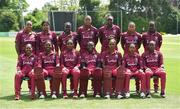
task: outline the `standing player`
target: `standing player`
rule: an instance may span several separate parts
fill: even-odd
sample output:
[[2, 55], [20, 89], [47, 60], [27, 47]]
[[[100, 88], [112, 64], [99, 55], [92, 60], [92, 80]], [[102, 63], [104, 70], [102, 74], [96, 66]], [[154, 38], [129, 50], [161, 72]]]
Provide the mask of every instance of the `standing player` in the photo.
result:
[[[55, 74], [54, 75], [54, 71], [55, 67], [61, 66], [59, 64], [59, 58], [57, 54], [52, 51], [52, 45], [51, 41], [46, 41], [44, 45], [45, 47], [44, 46], [45, 51], [40, 53], [39, 56], [39, 61], [38, 66], [43, 68], [43, 72], [41, 74], [44, 76], [41, 76], [42, 78], [47, 77], [52, 77], [52, 79], [50, 79], [50, 85], [51, 95], [53, 99], [57, 98], [59, 94], [59, 90], [56, 89], [59, 89], [60, 83], [60, 79], [57, 79], [53, 78]], [[43, 83], [37, 83], [39, 82], [41, 82], [37, 80], [37, 82], [36, 80], [37, 84], [41, 84], [41, 85], [36, 87], [40, 90], [37, 90], [41, 93], [40, 94], [39, 98], [43, 99], [43, 97], [44, 99], [46, 94], [45, 89], [45, 85], [44, 81], [40, 81]], [[38, 87], [41, 87], [39, 86], [43, 87], [42, 89]]]
[[15, 88], [15, 100], [19, 100], [20, 98], [20, 91], [22, 82], [22, 78], [24, 77], [28, 77], [30, 78], [29, 83], [31, 83], [31, 90], [30, 88], [31, 94], [31, 99], [34, 99], [35, 95], [34, 77], [33, 73], [33, 69], [36, 65], [37, 64], [37, 60], [35, 56], [32, 52], [33, 51], [32, 46], [31, 44], [29, 44], [25, 45], [24, 53], [25, 51], [25, 53], [20, 55], [18, 58], [17, 68], [17, 72], [15, 76], [14, 86]]
[[102, 70], [100, 61], [99, 56], [99, 55], [96, 51], [94, 47], [95, 47], [93, 42], [91, 41], [90, 40], [87, 44], [87, 51], [82, 54], [81, 57], [81, 64], [80, 81], [80, 86], [79, 90], [80, 90], [79, 94], [81, 98], [84, 98], [87, 94], [88, 79], [89, 77], [93, 77], [93, 82], [94, 96], [98, 98], [99, 98], [101, 94], [101, 90], [102, 74]]
[[92, 26], [91, 22], [92, 24], [92, 20], [91, 16], [87, 15], [84, 19], [84, 25], [80, 26], [77, 31], [78, 36], [77, 37], [80, 47], [80, 53], [82, 53], [86, 51], [87, 49], [86, 50], [87, 44], [87, 42], [92, 41], [93, 41], [95, 45], [95, 47], [98, 41], [98, 35], [97, 37], [98, 32], [97, 28], [93, 26]]
[[136, 48], [135, 43], [134, 45], [133, 43], [129, 45], [129, 53], [124, 55], [123, 60], [123, 65], [126, 69], [126, 71], [125, 76], [126, 74], [125, 81], [125, 97], [128, 98], [130, 97], [129, 89], [130, 79], [132, 77], [139, 78], [137, 79], [141, 81], [141, 90], [140, 97], [145, 98], [146, 88], [146, 84], [145, 73], [143, 71], [142, 61], [140, 56], [137, 52], [136, 54]]
[[[32, 23], [31, 21], [27, 21], [25, 27], [22, 31], [18, 32], [18, 33], [16, 37], [15, 44], [16, 51], [18, 55], [18, 57], [25, 52], [25, 45], [27, 44], [31, 44], [32, 46], [32, 50], [34, 51], [31, 51], [35, 54], [37, 54], [36, 51], [37, 50], [36, 43], [37, 42], [36, 37], [36, 33], [32, 31]], [[31, 89], [31, 85], [29, 81], [28, 83], [28, 86], [29, 90]]]
[[36, 51], [35, 53], [36, 49], [36, 38], [35, 40], [36, 36], [36, 33], [32, 31], [32, 23], [31, 21], [27, 21], [25, 27], [22, 31], [18, 32], [18, 34], [16, 36], [15, 45], [16, 51], [18, 55], [19, 56], [25, 52], [25, 45], [27, 44], [31, 44], [32, 46], [32, 50], [34, 51], [32, 51], [35, 55]]
[[122, 34], [121, 41], [121, 45], [124, 51], [124, 55], [125, 54], [129, 52], [129, 48], [130, 44], [134, 44], [135, 46], [135, 52], [139, 53], [138, 49], [140, 48], [141, 44], [141, 37], [140, 33], [136, 32], [136, 27], [134, 22], [129, 22], [128, 27], [128, 31], [123, 33]]
[[50, 25], [48, 21], [43, 21], [41, 25], [42, 25], [42, 32], [38, 33], [37, 36], [37, 49], [38, 55], [40, 52], [44, 52], [45, 48], [44, 49], [45, 46], [44, 45], [48, 40], [51, 41], [52, 45], [53, 45], [52, 50], [56, 52], [58, 55], [58, 51], [57, 38], [56, 33], [52, 31], [50, 31]]
[[71, 39], [69, 39], [66, 44], [67, 44], [67, 50], [65, 50], [65, 51], [61, 53], [60, 57], [60, 61], [62, 69], [62, 86], [63, 94], [63, 98], [68, 98], [67, 93], [66, 86], [67, 80], [67, 76], [70, 75], [72, 76], [74, 92], [73, 94], [73, 98], [78, 98], [78, 93], [77, 93], [79, 78], [80, 74], [79, 65], [80, 67], [79, 56], [79, 52], [78, 52], [74, 49], [73, 40]]
[[[122, 98], [122, 94], [124, 83], [124, 78], [122, 73], [118, 71], [119, 66], [121, 66], [122, 61], [122, 57], [121, 53], [116, 50], [116, 40], [113, 38], [109, 40], [109, 47], [108, 47], [109, 49], [105, 51], [101, 54], [101, 59], [103, 67], [103, 79], [104, 83], [103, 86], [105, 98], [110, 98], [112, 91], [112, 77], [116, 77], [116, 81], [115, 79], [116, 85], [115, 83], [117, 98]], [[106, 68], [109, 68], [110, 72], [104, 72], [105, 67]], [[119, 87], [120, 85], [120, 89]]]
[[[128, 31], [123, 33], [122, 32], [121, 41], [121, 45], [124, 51], [124, 55], [128, 53], [129, 51], [129, 45], [133, 43], [134, 45], [135, 43], [135, 52], [139, 53], [138, 49], [140, 48], [141, 44], [141, 35], [137, 32], [136, 32], [135, 28], [136, 30], [136, 26], [134, 22], [129, 22], [128, 27]], [[136, 91], [138, 95], [139, 92], [139, 87], [140, 83], [138, 79], [136, 79]]]
[[65, 30], [64, 31], [58, 39], [58, 45], [60, 49], [61, 52], [65, 51], [67, 48], [66, 44], [67, 40], [72, 39], [74, 44], [75, 49], [76, 48], [77, 42], [77, 36], [76, 32], [72, 32], [71, 29], [71, 23], [70, 22], [66, 22], [65, 24], [65, 28], [64, 26]]
[[[143, 33], [142, 37], [142, 41], [144, 48], [145, 53], [148, 49], [148, 46], [150, 41], [155, 41], [156, 44], [155, 49], [159, 51], [160, 51], [160, 50], [162, 43], [162, 35], [158, 32], [156, 30], [155, 26], [155, 22], [154, 21], [150, 21], [149, 24], [149, 28], [148, 32]], [[157, 92], [158, 92], [158, 85], [159, 79], [157, 78], [152, 79], [154, 80], [154, 91]]]
[[[118, 26], [113, 24], [113, 18], [114, 20], [113, 16], [109, 15], [107, 18], [107, 24], [103, 26], [99, 29], [99, 36], [101, 44], [101, 52], [103, 52], [107, 50], [108, 48], [109, 39], [112, 37], [113, 38], [116, 40], [116, 45], [119, 43], [120, 39], [120, 32], [121, 34], [120, 27]], [[116, 48], [117, 50], [117, 45]]]
[[164, 98], [165, 98], [165, 89], [166, 79], [166, 75], [163, 64], [163, 54], [162, 56], [161, 52], [155, 50], [156, 44], [154, 41], [150, 41], [149, 44], [149, 46], [148, 51], [144, 52], [142, 55], [143, 63], [145, 71], [146, 78], [146, 82], [147, 96], [148, 98], [151, 97], [150, 92], [150, 80], [153, 75], [156, 76], [158, 76], [161, 80], [161, 91], [160, 95]]

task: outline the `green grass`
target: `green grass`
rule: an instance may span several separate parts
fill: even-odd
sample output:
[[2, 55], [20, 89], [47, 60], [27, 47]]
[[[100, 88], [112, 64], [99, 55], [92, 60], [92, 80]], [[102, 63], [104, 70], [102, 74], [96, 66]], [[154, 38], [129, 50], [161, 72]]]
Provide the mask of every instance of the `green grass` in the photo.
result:
[[[39, 99], [32, 101], [29, 98], [27, 94], [23, 94], [21, 100], [17, 101], [14, 100], [14, 76], [16, 69], [16, 61], [17, 56], [15, 52], [14, 43], [14, 38], [4, 37], [0, 37], [0, 108], [5, 109], [13, 108], [14, 109], [20, 109], [27, 108], [31, 109], [40, 108], [44, 109], [53, 108], [65, 108], [69, 109], [73, 108], [86, 109], [95, 109], [126, 108], [151, 108], [158, 109], [165, 108], [163, 109], [170, 108], [180, 108], [180, 74], [180, 36], [178, 37], [166, 37], [162, 38], [164, 39], [161, 51], [164, 53], [165, 66], [167, 73], [167, 82], [166, 86], [167, 98], [164, 99], [159, 97], [159, 94], [154, 94], [152, 98], [148, 99], [140, 99], [139, 97], [133, 96], [131, 98], [127, 99], [119, 100], [115, 99], [107, 100], [102, 98], [100, 99], [95, 99], [91, 97], [85, 99], [81, 99], [73, 100], [72, 98], [65, 100], [61, 98], [60, 98], [56, 100], [52, 100], [49, 96], [47, 99], [43, 100], [39, 100]], [[24, 82], [22, 86], [22, 90], [27, 90], [27, 84]], [[131, 82], [131, 89], [134, 90], [134, 82]], [[142, 52], [142, 47], [141, 50]]]

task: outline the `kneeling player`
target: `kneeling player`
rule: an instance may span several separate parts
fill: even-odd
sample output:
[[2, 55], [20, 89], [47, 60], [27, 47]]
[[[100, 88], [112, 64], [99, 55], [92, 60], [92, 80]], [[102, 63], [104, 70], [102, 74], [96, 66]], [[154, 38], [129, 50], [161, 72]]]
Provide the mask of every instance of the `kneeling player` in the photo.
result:
[[166, 73], [163, 67], [164, 67], [163, 64], [163, 56], [160, 52], [155, 50], [155, 44], [157, 44], [153, 41], [150, 41], [148, 51], [146, 51], [146, 52], [142, 54], [143, 61], [145, 72], [146, 77], [146, 81], [147, 97], [149, 98], [151, 97], [150, 92], [150, 80], [152, 76], [158, 76], [161, 80], [161, 94], [160, 92], [161, 97], [165, 98], [165, 91], [166, 77]]
[[47, 77], [51, 78], [50, 81], [50, 86], [51, 94], [52, 98], [57, 98], [58, 95], [59, 97], [59, 89], [61, 78], [60, 76], [55, 78], [55, 76], [54, 69], [59, 66], [59, 58], [57, 54], [52, 51], [52, 45], [51, 41], [46, 41], [45, 46], [44, 44], [45, 51], [40, 54], [39, 60], [39, 64], [38, 66], [43, 68], [41, 69], [43, 69], [40, 75], [36, 75], [37, 74], [35, 71], [35, 76], [39, 79], [36, 80], [37, 86], [37, 88], [40, 93], [40, 94], [39, 98], [43, 99], [44, 98], [46, 94], [45, 90], [45, 86], [44, 77], [47, 78]]
[[143, 71], [142, 65], [142, 61], [140, 55], [134, 51], [136, 50], [135, 45], [136, 44], [130, 44], [129, 48], [129, 52], [128, 53], [124, 55], [123, 60], [123, 65], [126, 69], [125, 78], [125, 97], [128, 98], [130, 97], [129, 89], [130, 79], [132, 77], [134, 77], [141, 81], [141, 90], [140, 97], [145, 98], [145, 90], [146, 92], [145, 87], [146, 87], [145, 84], [146, 80], [145, 82], [145, 73]]
[[100, 97], [101, 91], [102, 74], [102, 70], [101, 65], [98, 54], [94, 48], [95, 46], [93, 42], [91, 40], [89, 43], [88, 41], [87, 47], [87, 51], [81, 55], [81, 64], [80, 81], [80, 93], [79, 93], [81, 98], [84, 98], [87, 94], [88, 78], [92, 76], [93, 78], [93, 82], [94, 96], [98, 98]]
[[31, 94], [31, 99], [34, 99], [35, 95], [34, 96], [35, 92], [34, 81], [33, 69], [35, 65], [37, 62], [37, 60], [34, 54], [32, 54], [32, 46], [31, 44], [27, 44], [25, 47], [25, 53], [19, 56], [17, 66], [17, 72], [15, 76], [15, 100], [19, 100], [20, 98], [20, 91], [22, 82], [22, 78], [24, 77], [28, 77], [31, 79], [29, 80], [31, 84], [30, 90]]
[[[111, 94], [114, 89], [112, 91], [112, 86], [113, 84], [111, 83], [115, 82], [114, 83], [117, 98], [122, 98], [123, 89], [124, 85], [124, 77], [125, 79], [124, 75], [123, 68], [121, 65], [122, 61], [122, 57], [121, 53], [116, 50], [116, 40], [113, 38], [109, 40], [109, 49], [101, 54], [101, 59], [103, 66], [103, 86], [105, 98], [110, 98]], [[112, 77], [116, 78], [112, 81]]]
[[62, 86], [63, 94], [63, 98], [67, 98], [68, 97], [67, 94], [66, 86], [67, 80], [67, 76], [70, 75], [72, 76], [74, 92], [73, 94], [73, 98], [78, 98], [77, 90], [78, 88], [78, 84], [80, 73], [79, 66], [80, 66], [79, 62], [80, 64], [79, 59], [79, 52], [77, 52], [74, 48], [73, 40], [71, 39], [70, 39], [66, 42], [67, 46], [67, 50], [65, 50], [65, 51], [61, 53], [60, 58], [62, 70]]

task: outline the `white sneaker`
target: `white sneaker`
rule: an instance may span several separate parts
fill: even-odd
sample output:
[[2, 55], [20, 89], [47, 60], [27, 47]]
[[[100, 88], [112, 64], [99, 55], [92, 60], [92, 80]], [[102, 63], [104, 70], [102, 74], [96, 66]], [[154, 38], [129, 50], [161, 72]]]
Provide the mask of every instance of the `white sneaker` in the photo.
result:
[[110, 95], [106, 95], [105, 98], [108, 99], [110, 98]]
[[73, 98], [76, 99], [79, 97], [77, 95], [73, 95]]
[[39, 99], [44, 99], [46, 97], [43, 95], [44, 94], [40, 95]]
[[85, 96], [86, 95], [82, 94], [81, 93], [80, 98], [85, 98]]
[[129, 93], [125, 93], [125, 97], [128, 98], [130, 97], [130, 93], [128, 92]]
[[101, 95], [97, 94], [96, 93], [95, 98], [100, 98], [100, 96]]
[[120, 93], [117, 97], [117, 99], [122, 99], [123, 97]]
[[141, 92], [140, 95], [141, 98], [145, 98], [145, 93]]
[[57, 97], [54, 93], [52, 96], [52, 99], [56, 99]]

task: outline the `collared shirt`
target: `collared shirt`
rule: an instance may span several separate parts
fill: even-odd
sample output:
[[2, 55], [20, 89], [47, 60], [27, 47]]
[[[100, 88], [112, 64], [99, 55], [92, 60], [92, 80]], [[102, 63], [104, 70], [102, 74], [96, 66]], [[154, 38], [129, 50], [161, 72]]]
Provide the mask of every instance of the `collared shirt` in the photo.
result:
[[140, 55], [138, 53], [134, 53], [134, 54], [129, 55], [131, 54], [125, 54], [123, 58], [123, 62], [122, 63], [124, 67], [129, 69], [133, 72], [137, 71], [138, 70], [143, 68], [142, 64], [142, 60]]
[[156, 45], [155, 49], [159, 51], [162, 44], [162, 35], [158, 32], [153, 33], [147, 32], [145, 33], [143, 33], [142, 36], [142, 42], [144, 47], [144, 51], [147, 51], [148, 50], [148, 46], [150, 41], [155, 41]]
[[162, 64], [163, 66], [163, 56], [161, 52], [155, 50], [155, 51], [151, 53], [151, 52], [148, 51], [143, 53], [142, 55], [143, 65], [145, 69], [148, 68], [157, 68], [161, 67]]
[[121, 31], [120, 32], [120, 27], [116, 25], [112, 25], [112, 27], [110, 28], [107, 27], [107, 25], [102, 26], [99, 30], [99, 36], [102, 47], [101, 48], [101, 52], [102, 52], [106, 51], [109, 47], [108, 46], [110, 36], [114, 37], [116, 40], [117, 44], [118, 44], [120, 39], [120, 35]]
[[61, 53], [60, 58], [60, 62], [62, 67], [66, 67], [71, 69], [75, 67], [76, 66], [78, 66], [79, 68], [80, 64], [80, 59], [79, 52], [74, 49], [72, 50], [65, 50], [65, 51]]
[[135, 32], [131, 34], [127, 33], [129, 32], [124, 32], [122, 35], [121, 41], [121, 45], [124, 51], [124, 55], [125, 54], [129, 52], [129, 48], [130, 44], [133, 44], [131, 43], [135, 44], [137, 54], [138, 52], [139, 54], [138, 49], [140, 48], [141, 44], [141, 39], [142, 41], [141, 35], [137, 32]]
[[21, 54], [18, 58], [17, 67], [17, 69], [19, 69], [24, 73], [29, 73], [36, 65], [37, 67], [37, 57], [33, 54], [32, 54], [29, 56], [28, 56], [24, 53], [25, 54]]
[[71, 32], [69, 35], [65, 34], [65, 33], [64, 31], [58, 39], [58, 45], [61, 51], [62, 52], [66, 50], [67, 49], [66, 42], [70, 39], [72, 39], [74, 44], [74, 48], [76, 48], [77, 44], [77, 36], [76, 32]]
[[122, 57], [121, 53], [116, 50], [112, 53], [108, 52], [110, 51], [106, 51], [102, 53], [101, 54], [101, 62], [102, 62], [104, 66], [109, 66], [113, 68], [117, 68], [118, 66], [122, 64]]
[[38, 62], [39, 66], [41, 66], [43, 68], [49, 70], [47, 69], [52, 69], [56, 67], [57, 64], [59, 64], [59, 58], [57, 54], [52, 51], [48, 54], [44, 52], [40, 53], [39, 58], [39, 64]]
[[45, 50], [44, 46], [46, 41], [48, 41], [48, 40], [52, 42], [53, 47], [52, 48], [53, 51], [57, 51], [55, 52], [58, 53], [57, 38], [56, 34], [57, 33], [50, 31], [47, 33], [46, 33], [42, 31], [43, 32], [39, 32], [37, 35], [37, 44], [38, 48], [37, 46], [38, 50], [37, 52], [39, 53], [42, 52], [46, 51]]
[[36, 33], [34, 32], [28, 32], [30, 33], [25, 32], [25, 30], [24, 30], [22, 31], [21, 31], [17, 33], [15, 41], [17, 50], [18, 50], [18, 55], [22, 55], [21, 54], [25, 53], [25, 47], [27, 44], [31, 44], [33, 49], [33, 52], [35, 55], [36, 51]]
[[93, 43], [94, 41], [95, 47], [98, 41], [98, 35], [97, 37], [98, 33], [98, 32], [97, 28], [91, 25], [89, 28], [85, 27], [85, 25], [81, 26], [80, 26], [77, 31], [77, 33], [78, 37], [77, 35], [78, 42], [80, 46], [80, 50], [82, 50], [86, 51], [87, 46], [87, 42], [92, 41]]

